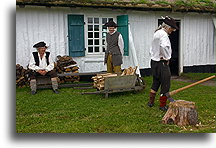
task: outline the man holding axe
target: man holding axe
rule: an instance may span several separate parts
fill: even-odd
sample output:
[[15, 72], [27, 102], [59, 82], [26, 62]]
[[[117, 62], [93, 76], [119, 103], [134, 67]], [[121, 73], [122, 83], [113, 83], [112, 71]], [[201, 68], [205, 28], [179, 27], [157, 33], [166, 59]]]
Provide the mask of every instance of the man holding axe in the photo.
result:
[[161, 85], [160, 98], [160, 107], [159, 109], [163, 111], [167, 111], [168, 107], [166, 105], [167, 99], [170, 98], [169, 92], [170, 86], [171, 73], [170, 70], [169, 65], [169, 61], [171, 58], [172, 51], [171, 46], [171, 44], [168, 36], [174, 31], [178, 28], [174, 19], [168, 16], [164, 17], [162, 17], [163, 21], [162, 25], [159, 26], [154, 33], [152, 45], [150, 49], [151, 63], [151, 67], [153, 78], [153, 82], [151, 87], [149, 101], [147, 105], [150, 107], [154, 106], [154, 102], [156, 94], [156, 93]]

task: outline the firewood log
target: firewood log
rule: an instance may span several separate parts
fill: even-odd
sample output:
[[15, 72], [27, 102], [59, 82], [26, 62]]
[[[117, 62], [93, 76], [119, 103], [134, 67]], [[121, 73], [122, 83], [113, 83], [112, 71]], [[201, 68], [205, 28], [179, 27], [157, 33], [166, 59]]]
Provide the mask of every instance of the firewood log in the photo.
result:
[[[72, 57], [68, 56], [64, 55], [66, 56], [59, 56], [61, 55], [57, 56], [57, 65], [56, 69], [58, 72], [59, 73], [65, 73], [70, 72], [75, 73], [79, 73], [79, 67], [78, 67], [76, 62], [74, 61]], [[62, 80], [59, 82], [76, 82], [74, 81], [78, 82], [80, 79], [80, 77], [78, 76], [67, 76], [59, 78]]]
[[130, 67], [123, 70], [123, 72], [122, 72], [121, 76], [126, 75], [134, 75], [136, 72], [137, 66], [134, 68]]
[[117, 76], [117, 74], [107, 73], [105, 74], [97, 74], [97, 75], [92, 77], [93, 81], [93, 87], [98, 89], [99, 90], [103, 90], [104, 88], [104, 82], [106, 77], [112, 77]]
[[169, 108], [166, 113], [162, 119], [162, 123], [167, 124], [175, 124], [179, 126], [192, 125], [196, 125], [198, 122], [198, 114], [196, 110], [196, 107], [194, 102], [191, 102], [183, 100], [176, 100], [178, 101], [170, 102], [169, 107]]

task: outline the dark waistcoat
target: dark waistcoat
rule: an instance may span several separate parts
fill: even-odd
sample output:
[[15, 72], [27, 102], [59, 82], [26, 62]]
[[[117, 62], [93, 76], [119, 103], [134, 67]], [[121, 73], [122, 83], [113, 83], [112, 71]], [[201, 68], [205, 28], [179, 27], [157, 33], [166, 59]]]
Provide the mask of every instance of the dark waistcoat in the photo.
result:
[[[34, 60], [35, 60], [37, 66], [39, 66], [39, 59], [38, 52], [32, 52], [33, 56], [34, 56]], [[46, 60], [48, 66], [49, 64], [49, 58], [50, 52], [45, 52], [46, 54]]]
[[105, 64], [107, 61], [107, 57], [109, 53], [112, 54], [112, 62], [114, 66], [120, 66], [122, 63], [122, 55], [120, 51], [120, 49], [118, 45], [118, 39], [120, 34], [119, 32], [115, 32], [115, 33], [111, 35], [108, 33], [107, 32], [106, 39], [107, 45], [107, 49], [105, 53]]

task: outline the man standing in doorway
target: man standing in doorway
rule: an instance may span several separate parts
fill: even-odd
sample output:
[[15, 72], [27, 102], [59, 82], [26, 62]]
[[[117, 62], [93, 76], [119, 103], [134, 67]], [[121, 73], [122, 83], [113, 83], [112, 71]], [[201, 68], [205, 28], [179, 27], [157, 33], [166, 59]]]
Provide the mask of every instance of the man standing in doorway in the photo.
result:
[[105, 46], [106, 50], [105, 51], [105, 56], [104, 63], [107, 64], [107, 72], [110, 73], [121, 73], [121, 64], [123, 63], [122, 60], [124, 46], [124, 42], [122, 36], [119, 32], [116, 31], [117, 25], [111, 18], [109, 21], [109, 22], [106, 23], [105, 26], [108, 27], [108, 31], [109, 31], [106, 36]]
[[151, 63], [151, 69], [153, 77], [153, 82], [151, 87], [149, 101], [147, 105], [151, 108], [154, 104], [155, 97], [158, 90], [161, 85], [160, 98], [160, 106], [159, 110], [165, 111], [169, 108], [166, 105], [167, 99], [170, 99], [170, 101], [173, 101], [170, 97], [169, 93], [170, 85], [171, 74], [169, 66], [169, 61], [171, 58], [172, 51], [171, 46], [170, 40], [169, 39], [169, 35], [178, 28], [174, 19], [168, 16], [164, 17], [161, 18], [163, 18], [163, 22], [154, 33], [152, 45], [150, 49]]

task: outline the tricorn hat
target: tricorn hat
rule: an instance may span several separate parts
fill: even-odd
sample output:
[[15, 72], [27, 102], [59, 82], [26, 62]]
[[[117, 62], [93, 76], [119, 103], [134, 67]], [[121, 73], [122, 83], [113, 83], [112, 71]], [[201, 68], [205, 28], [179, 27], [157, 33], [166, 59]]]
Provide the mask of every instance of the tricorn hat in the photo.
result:
[[118, 25], [112, 20], [114, 19], [109, 19], [109, 21], [108, 22], [104, 24], [104, 26], [109, 27], [118, 27]]
[[39, 42], [37, 43], [32, 47], [35, 48], [46, 47], [47, 49], [46, 43], [42, 41], [43, 42]]
[[175, 29], [179, 29], [176, 24], [176, 21], [172, 18], [168, 16], [164, 17], [162, 17], [163, 20], [162, 21], [166, 24]]

